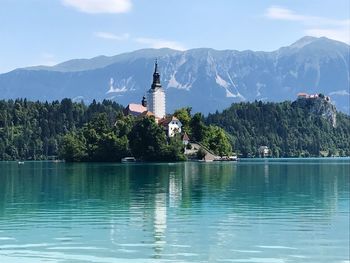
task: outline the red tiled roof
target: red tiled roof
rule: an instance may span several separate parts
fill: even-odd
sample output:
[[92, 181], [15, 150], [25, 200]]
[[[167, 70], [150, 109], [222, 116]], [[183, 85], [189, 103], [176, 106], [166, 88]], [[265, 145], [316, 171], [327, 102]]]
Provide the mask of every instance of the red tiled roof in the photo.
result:
[[170, 116], [172, 117], [167, 117], [160, 120], [159, 123], [160, 124], [164, 126], [166, 126], [172, 121], [179, 121], [179, 119], [174, 116]]
[[297, 94], [298, 98], [300, 96], [309, 96], [309, 94], [305, 93], [299, 93]]
[[130, 111], [135, 112], [142, 113], [148, 110], [147, 109], [147, 108], [140, 104], [132, 104], [134, 103], [130, 104], [127, 106], [129, 110]]

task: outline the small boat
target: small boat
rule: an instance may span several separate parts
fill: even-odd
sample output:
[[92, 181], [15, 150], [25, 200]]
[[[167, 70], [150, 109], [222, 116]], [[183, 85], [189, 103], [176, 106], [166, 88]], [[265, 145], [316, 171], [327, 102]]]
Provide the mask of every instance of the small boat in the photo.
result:
[[23, 165], [25, 163], [22, 161], [18, 161], [18, 165]]
[[123, 163], [136, 162], [136, 158], [134, 157], [125, 157], [121, 159], [122, 164]]

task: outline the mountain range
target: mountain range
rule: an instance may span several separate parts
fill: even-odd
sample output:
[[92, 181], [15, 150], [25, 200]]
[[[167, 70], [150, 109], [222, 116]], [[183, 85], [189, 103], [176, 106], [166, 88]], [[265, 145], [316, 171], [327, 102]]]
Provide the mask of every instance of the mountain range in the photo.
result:
[[57, 100], [67, 97], [77, 100], [82, 100], [88, 103], [94, 100], [110, 99], [124, 105], [133, 102], [138, 104], [151, 85], [154, 62], [157, 57], [161, 76], [161, 81], [167, 95], [167, 112], [171, 113], [174, 109], [186, 106], [191, 106], [194, 112], [200, 111], [205, 114], [226, 108], [234, 102], [261, 100], [270, 101], [295, 100], [298, 92], [315, 93], [322, 93], [331, 97], [338, 110], [349, 113], [349, 91], [350, 81], [349, 58], [350, 46], [344, 43], [324, 38], [304, 37], [289, 46], [270, 52], [256, 51], [216, 50], [208, 48], [203, 48], [180, 51], [169, 49], [144, 49], [111, 57], [101, 56], [90, 59], [74, 59], [51, 67], [41, 66], [17, 69], [0, 75], [0, 99], [26, 98], [32, 100], [48, 101]]

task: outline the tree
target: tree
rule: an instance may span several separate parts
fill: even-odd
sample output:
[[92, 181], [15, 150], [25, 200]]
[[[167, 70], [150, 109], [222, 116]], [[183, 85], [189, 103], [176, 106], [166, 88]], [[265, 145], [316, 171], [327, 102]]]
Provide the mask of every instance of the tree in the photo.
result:
[[62, 158], [68, 162], [78, 162], [85, 161], [87, 157], [87, 153], [85, 143], [82, 136], [75, 133], [68, 133], [70, 134], [65, 135], [63, 139], [63, 144], [61, 149], [60, 158]]
[[166, 137], [165, 133], [161, 127], [156, 124], [154, 117], [144, 117], [138, 120], [137, 120], [130, 133], [128, 137], [129, 139], [131, 151], [134, 156], [143, 160], [148, 161], [158, 160], [160, 155], [162, 154], [167, 143]]
[[180, 136], [174, 136], [176, 137], [169, 138], [169, 142], [167, 146], [166, 146], [161, 158], [162, 158], [163, 161], [185, 161], [186, 159], [185, 155], [184, 154], [184, 146], [181, 139], [180, 140]]
[[97, 144], [94, 155], [94, 161], [111, 162], [115, 161], [119, 162], [122, 158], [129, 155], [128, 140], [126, 136], [124, 136], [120, 138], [118, 138], [114, 132], [107, 132], [109, 133], [102, 134]]
[[174, 112], [174, 116], [178, 118], [182, 124], [183, 125], [182, 128], [183, 131], [189, 134], [191, 134], [191, 129], [190, 125], [191, 119], [191, 112], [192, 108], [190, 107], [186, 107], [188, 108], [183, 108], [179, 109]]
[[201, 147], [197, 152], [197, 159], [202, 160], [206, 155], [206, 154], [205, 150]]
[[204, 123], [204, 119], [202, 114], [200, 113], [196, 113], [192, 118], [190, 122], [191, 131], [192, 131], [191, 135], [194, 140], [198, 141], [202, 141], [205, 135], [206, 127]]

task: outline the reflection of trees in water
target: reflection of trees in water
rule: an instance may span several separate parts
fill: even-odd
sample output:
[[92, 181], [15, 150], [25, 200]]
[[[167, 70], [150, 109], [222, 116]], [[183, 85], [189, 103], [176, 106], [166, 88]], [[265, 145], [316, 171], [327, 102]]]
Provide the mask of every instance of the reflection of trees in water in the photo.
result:
[[91, 200], [97, 200], [99, 204], [107, 209], [129, 209], [134, 204], [146, 203], [154, 205], [155, 195], [159, 193], [166, 193], [169, 207], [200, 207], [202, 202], [214, 202], [225, 199], [224, 206], [233, 206], [244, 203], [255, 207], [274, 206], [284, 207], [291, 206], [296, 206], [307, 209], [311, 206], [327, 209], [331, 211], [335, 208], [337, 199], [349, 193], [349, 183], [348, 179], [349, 167], [347, 163], [339, 164], [305, 163], [299, 164], [291, 162], [282, 164], [270, 162], [250, 163], [208, 163], [148, 164], [125, 165], [117, 164], [77, 164], [41, 162], [28, 162], [21, 166], [16, 163], [2, 163], [0, 167], [2, 172], [0, 179], [0, 214], [9, 213], [15, 214], [17, 210], [4, 210], [13, 203], [27, 203], [21, 207], [21, 212], [41, 208], [56, 209], [69, 205], [75, 208], [83, 208], [90, 205]]
[[[135, 249], [145, 252], [154, 258], [161, 258], [168, 253], [169, 243], [185, 239], [181, 227], [191, 232], [191, 225], [183, 225], [191, 222], [204, 224], [200, 232], [194, 235], [194, 240], [203, 240], [210, 237], [218, 248], [231, 246], [228, 242], [233, 240], [235, 233], [226, 231], [228, 226], [245, 227], [249, 222], [246, 218], [255, 218], [269, 221], [269, 217], [288, 216], [303, 223], [303, 217], [312, 217], [311, 222], [325, 223], [338, 207], [337, 200], [348, 200], [349, 188], [349, 163], [340, 164], [306, 163], [302, 165], [290, 162], [284, 164], [264, 161], [260, 162], [218, 163], [137, 164], [126, 165], [118, 164], [70, 164], [37, 162], [29, 163], [19, 166], [15, 163], [0, 163], [0, 221], [7, 223], [13, 219], [18, 222], [30, 216], [35, 217], [39, 210], [56, 210], [57, 214], [62, 210], [67, 221], [81, 219], [77, 225], [88, 232], [91, 238], [109, 238], [112, 249], [121, 249], [123, 244], [135, 244]], [[91, 229], [91, 218], [107, 225], [102, 229]], [[146, 245], [140, 248], [136, 245]], [[173, 253], [177, 248], [171, 248]], [[319, 213], [319, 218], [314, 213]], [[73, 230], [76, 225], [71, 225]]]

